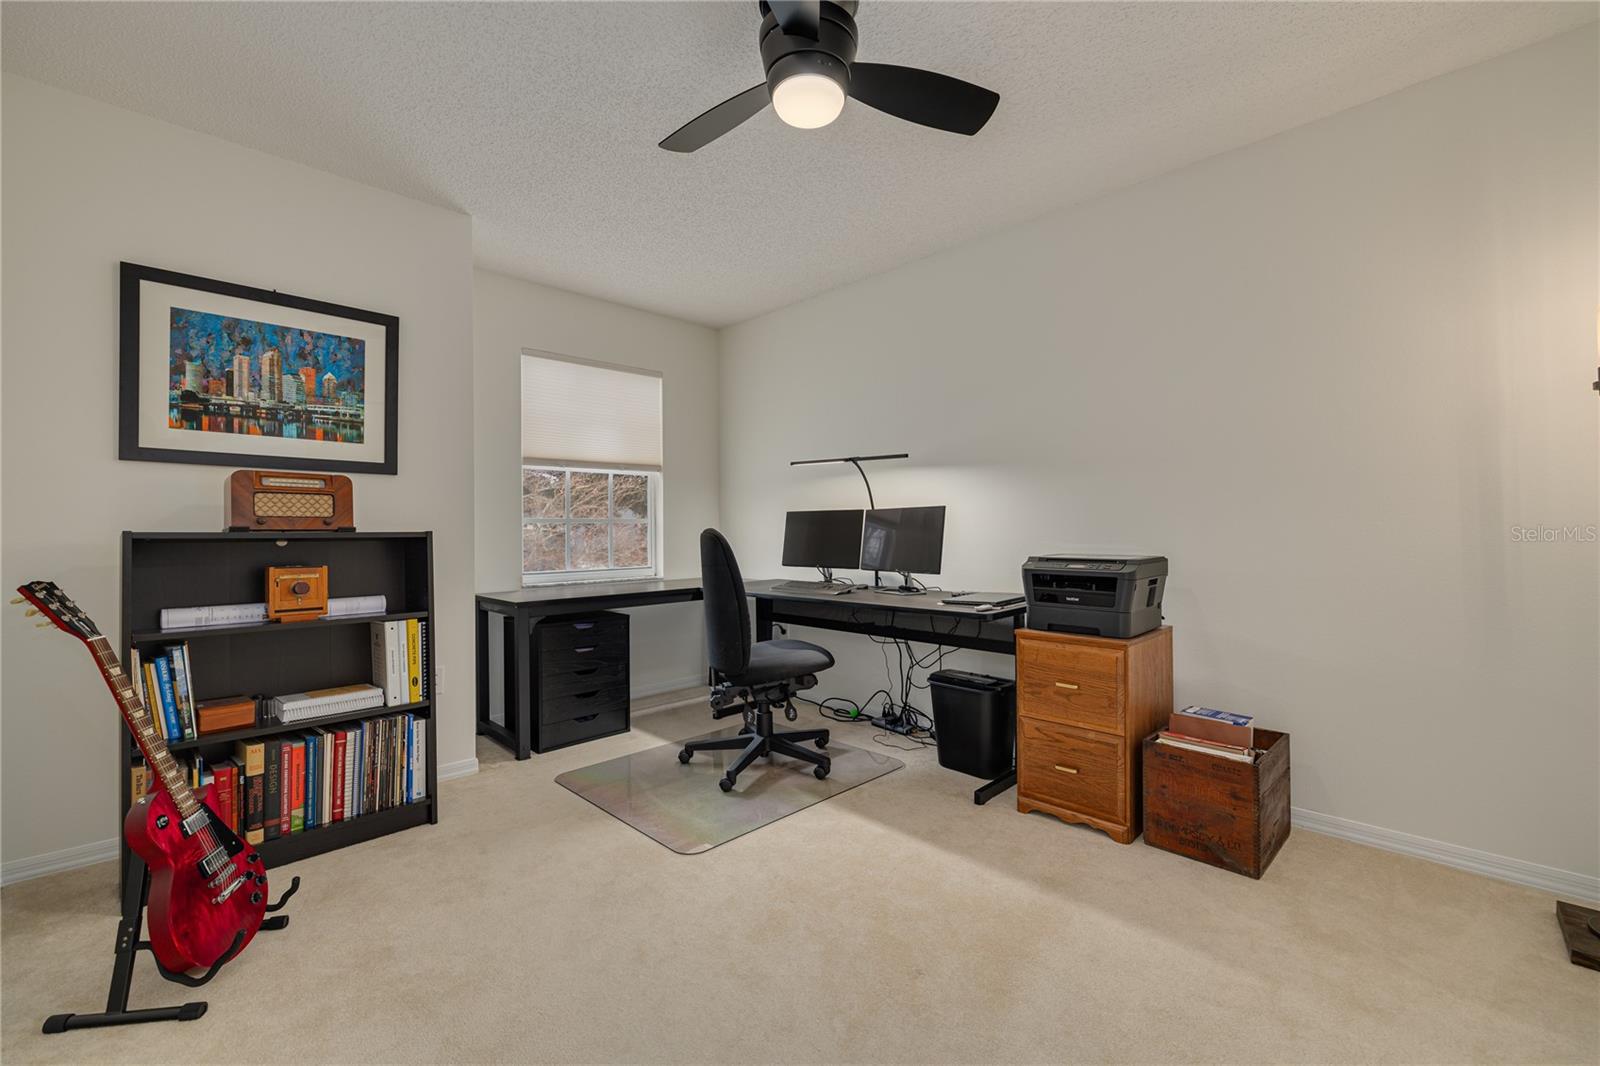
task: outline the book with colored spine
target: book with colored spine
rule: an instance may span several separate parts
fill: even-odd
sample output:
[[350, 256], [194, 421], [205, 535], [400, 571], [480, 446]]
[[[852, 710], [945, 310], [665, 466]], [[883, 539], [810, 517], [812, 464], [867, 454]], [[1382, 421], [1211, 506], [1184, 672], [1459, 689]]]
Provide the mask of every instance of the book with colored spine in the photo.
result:
[[194, 740], [198, 736], [195, 718], [193, 692], [188, 661], [188, 648], [187, 643], [168, 647], [168, 655], [172, 669], [174, 698], [178, 709], [179, 721], [183, 731], [182, 740]]
[[290, 754], [291, 794], [289, 833], [302, 833], [306, 827], [305, 813], [306, 803], [306, 784], [305, 739], [296, 737], [288, 742]]
[[181, 740], [184, 736], [176, 705], [170, 664], [165, 656], [158, 656], [153, 661], [154, 671], [156, 678], [156, 691], [160, 702], [166, 736], [170, 741]]
[[429, 623], [426, 619], [419, 622], [419, 646], [421, 661], [420, 671], [421, 677], [421, 697], [425, 700], [431, 698], [429, 635]]
[[273, 840], [281, 835], [281, 808], [283, 793], [283, 778], [281, 764], [281, 744], [276, 737], [263, 741], [263, 765], [264, 769], [263, 800], [263, 831], [265, 840]]
[[405, 621], [406, 656], [409, 703], [421, 702], [422, 697], [420, 619], [412, 618]]
[[238, 741], [235, 748], [235, 759], [240, 766], [242, 780], [241, 835], [247, 843], [258, 844], [264, 842], [264, 786], [263, 782], [264, 762], [264, 744], [259, 741]]

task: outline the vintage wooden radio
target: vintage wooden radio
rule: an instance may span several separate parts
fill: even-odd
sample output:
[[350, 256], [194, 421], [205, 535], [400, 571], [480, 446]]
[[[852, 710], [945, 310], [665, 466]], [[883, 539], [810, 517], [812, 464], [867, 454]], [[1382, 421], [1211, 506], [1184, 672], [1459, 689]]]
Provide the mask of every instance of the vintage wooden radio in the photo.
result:
[[325, 616], [328, 608], [328, 568], [324, 566], [311, 567], [299, 566], [276, 566], [267, 568], [266, 592], [267, 614], [270, 621], [293, 622], [312, 620]]
[[351, 480], [347, 476], [328, 474], [307, 474], [258, 470], [237, 470], [230, 475], [226, 487], [227, 529], [231, 531], [256, 530], [354, 530]]

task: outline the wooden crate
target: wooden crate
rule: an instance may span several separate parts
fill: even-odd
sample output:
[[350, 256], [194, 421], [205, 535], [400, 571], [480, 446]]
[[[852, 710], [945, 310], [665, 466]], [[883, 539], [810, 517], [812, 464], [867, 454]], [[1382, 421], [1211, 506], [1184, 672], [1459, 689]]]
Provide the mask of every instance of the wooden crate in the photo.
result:
[[1261, 753], [1254, 763], [1246, 763], [1157, 743], [1154, 734], [1143, 743], [1144, 840], [1147, 844], [1259, 879], [1290, 833], [1290, 735], [1257, 728], [1254, 741]]

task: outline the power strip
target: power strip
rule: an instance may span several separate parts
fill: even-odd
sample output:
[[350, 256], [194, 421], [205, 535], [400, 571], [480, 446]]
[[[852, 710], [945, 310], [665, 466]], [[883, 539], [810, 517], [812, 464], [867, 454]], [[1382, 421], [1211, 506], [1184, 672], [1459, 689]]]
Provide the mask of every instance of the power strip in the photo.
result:
[[916, 731], [916, 728], [897, 715], [892, 717], [880, 715], [869, 719], [873, 725], [883, 730], [901, 735], [909, 735]]

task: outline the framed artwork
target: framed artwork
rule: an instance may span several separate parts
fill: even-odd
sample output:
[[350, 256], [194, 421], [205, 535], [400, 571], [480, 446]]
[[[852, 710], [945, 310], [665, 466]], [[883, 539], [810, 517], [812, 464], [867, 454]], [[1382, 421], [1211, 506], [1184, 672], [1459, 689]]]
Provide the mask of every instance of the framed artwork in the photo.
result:
[[380, 474], [396, 474], [398, 317], [125, 262], [121, 264], [119, 459]]

